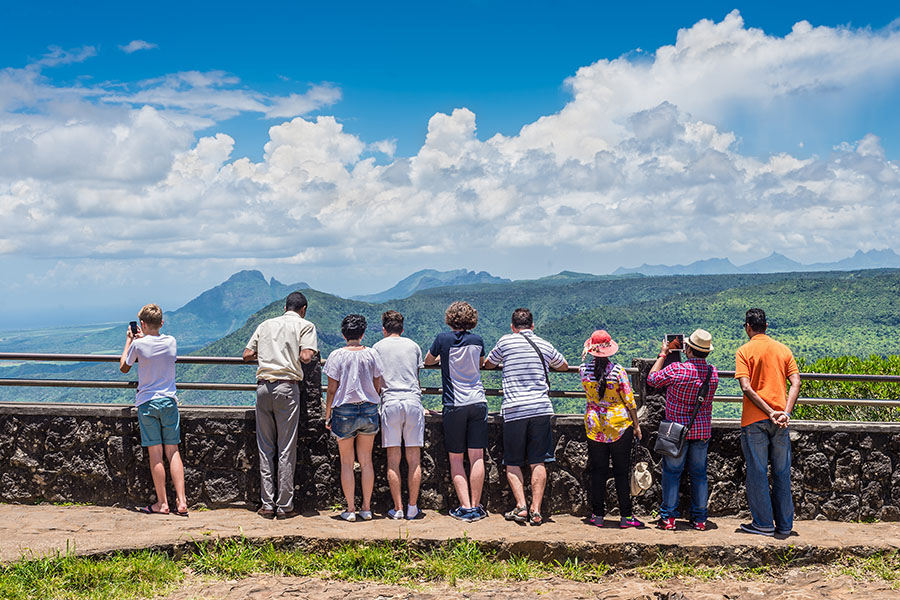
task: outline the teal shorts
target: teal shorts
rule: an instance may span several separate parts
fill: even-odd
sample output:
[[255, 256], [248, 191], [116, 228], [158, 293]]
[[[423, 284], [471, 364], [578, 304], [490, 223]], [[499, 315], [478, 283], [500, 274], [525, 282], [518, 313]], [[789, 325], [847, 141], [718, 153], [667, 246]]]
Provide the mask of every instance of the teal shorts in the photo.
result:
[[138, 420], [141, 434], [142, 446], [147, 447], [161, 444], [170, 445], [176, 445], [180, 443], [180, 416], [175, 398], [166, 397], [156, 398], [137, 406]]

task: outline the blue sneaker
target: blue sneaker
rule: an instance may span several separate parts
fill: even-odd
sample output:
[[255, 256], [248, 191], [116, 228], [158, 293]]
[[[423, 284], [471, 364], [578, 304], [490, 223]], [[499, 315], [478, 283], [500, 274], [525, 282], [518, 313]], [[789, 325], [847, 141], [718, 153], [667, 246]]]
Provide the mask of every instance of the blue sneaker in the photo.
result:
[[486, 518], [488, 515], [487, 511], [480, 505], [469, 509], [469, 521], [472, 522], [480, 520]]
[[752, 523], [741, 524], [740, 528], [743, 532], [760, 535], [771, 537], [773, 537], [775, 533], [774, 528], [771, 530], [758, 528], [755, 524], [751, 522]]
[[470, 522], [473, 519], [471, 518], [473, 509], [467, 509], [460, 506], [450, 511], [449, 514], [452, 517], [459, 520]]

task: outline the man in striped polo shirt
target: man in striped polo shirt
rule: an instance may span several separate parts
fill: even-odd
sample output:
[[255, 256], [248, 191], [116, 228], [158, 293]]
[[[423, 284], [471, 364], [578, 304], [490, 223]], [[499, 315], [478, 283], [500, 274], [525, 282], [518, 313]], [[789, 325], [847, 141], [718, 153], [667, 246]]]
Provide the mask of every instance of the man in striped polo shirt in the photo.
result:
[[[506, 519], [522, 523], [527, 521], [533, 525], [542, 525], [541, 506], [547, 479], [545, 463], [554, 461], [554, 445], [551, 427], [551, 417], [554, 411], [549, 395], [549, 369], [564, 371], [568, 369], [568, 362], [550, 343], [534, 334], [533, 315], [528, 308], [518, 308], [512, 314], [511, 333], [503, 336], [489, 354], [484, 364], [486, 369], [502, 366], [503, 399], [501, 409], [503, 419], [504, 457], [508, 480], [516, 502], [516, 507], [504, 515]], [[529, 509], [526, 500], [522, 467], [527, 463], [531, 468], [532, 501]]]

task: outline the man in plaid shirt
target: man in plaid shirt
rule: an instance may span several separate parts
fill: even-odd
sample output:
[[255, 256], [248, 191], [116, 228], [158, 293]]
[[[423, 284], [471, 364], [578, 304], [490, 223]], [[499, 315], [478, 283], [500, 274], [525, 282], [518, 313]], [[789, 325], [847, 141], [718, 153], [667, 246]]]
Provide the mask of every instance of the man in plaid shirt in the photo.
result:
[[668, 342], [664, 341], [658, 358], [651, 369], [647, 381], [649, 385], [658, 388], [667, 387], [665, 407], [666, 420], [685, 425], [689, 423], [699, 392], [710, 370], [709, 391], [686, 438], [684, 450], [678, 459], [663, 455], [662, 484], [662, 500], [658, 528], [666, 530], [674, 530], [679, 496], [680, 480], [686, 465], [691, 481], [691, 517], [690, 524], [695, 530], [705, 531], [708, 512], [707, 506], [708, 496], [707, 463], [708, 442], [711, 435], [711, 421], [712, 405], [719, 378], [716, 368], [707, 363], [706, 358], [713, 348], [710, 334], [702, 329], [698, 329], [685, 341], [687, 362], [675, 362], [663, 368], [666, 356], [670, 350]]

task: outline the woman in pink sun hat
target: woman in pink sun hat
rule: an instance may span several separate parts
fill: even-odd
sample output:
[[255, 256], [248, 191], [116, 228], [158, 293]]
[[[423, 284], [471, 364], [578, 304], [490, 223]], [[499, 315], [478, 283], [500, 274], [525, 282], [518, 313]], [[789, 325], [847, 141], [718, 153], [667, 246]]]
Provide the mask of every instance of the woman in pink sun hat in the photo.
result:
[[606, 330], [597, 330], [585, 341], [580, 372], [587, 399], [585, 418], [592, 484], [592, 512], [590, 523], [601, 528], [604, 523], [607, 478], [611, 459], [619, 507], [621, 528], [643, 527], [643, 523], [634, 517], [630, 491], [631, 448], [635, 437], [642, 438], [634, 397], [629, 378], [623, 367], [608, 358], [618, 352], [618, 345]]

